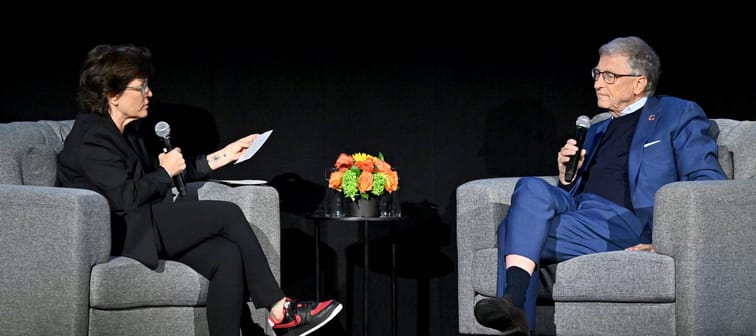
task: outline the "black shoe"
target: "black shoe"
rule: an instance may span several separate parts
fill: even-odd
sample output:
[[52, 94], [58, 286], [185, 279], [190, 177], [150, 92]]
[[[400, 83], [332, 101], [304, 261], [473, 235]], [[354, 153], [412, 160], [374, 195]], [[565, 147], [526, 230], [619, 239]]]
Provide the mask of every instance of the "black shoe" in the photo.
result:
[[287, 297], [284, 306], [284, 316], [281, 321], [273, 321], [272, 317], [269, 317], [269, 323], [272, 327], [277, 335], [296, 336], [301, 336], [308, 335], [321, 327], [334, 318], [342, 309], [342, 305], [338, 302], [334, 300], [329, 300], [321, 302], [303, 301], [293, 300]]
[[486, 298], [477, 302], [474, 308], [474, 314], [477, 321], [483, 326], [501, 331], [506, 335], [530, 335], [527, 317], [522, 309], [518, 308], [512, 303], [510, 294], [500, 298]]

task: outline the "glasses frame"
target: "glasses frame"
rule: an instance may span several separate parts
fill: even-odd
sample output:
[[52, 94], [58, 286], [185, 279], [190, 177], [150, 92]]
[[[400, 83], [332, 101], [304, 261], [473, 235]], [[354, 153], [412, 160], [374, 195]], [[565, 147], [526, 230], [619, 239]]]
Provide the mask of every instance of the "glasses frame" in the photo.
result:
[[136, 91], [140, 91], [142, 94], [142, 96], [146, 96], [149, 89], [148, 81], [146, 78], [143, 83], [139, 86], [134, 87], [130, 86], [127, 86], [126, 89], [130, 89]]
[[608, 71], [601, 71], [597, 68], [591, 68], [591, 75], [594, 81], [597, 81], [600, 74], [603, 81], [607, 84], [614, 84], [617, 78], [626, 77], [639, 77], [643, 75], [631, 74], [618, 74]]

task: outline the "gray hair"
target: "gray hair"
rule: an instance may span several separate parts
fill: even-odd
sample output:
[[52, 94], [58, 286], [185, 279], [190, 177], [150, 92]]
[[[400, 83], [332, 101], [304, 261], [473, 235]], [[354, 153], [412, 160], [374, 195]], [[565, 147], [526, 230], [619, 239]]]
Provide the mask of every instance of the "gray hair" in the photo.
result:
[[603, 45], [599, 49], [599, 56], [620, 55], [628, 57], [628, 62], [634, 74], [643, 75], [647, 77], [647, 85], [644, 91], [648, 97], [654, 95], [661, 73], [661, 64], [659, 56], [656, 53], [645, 41], [638, 37], [634, 36], [616, 38]]

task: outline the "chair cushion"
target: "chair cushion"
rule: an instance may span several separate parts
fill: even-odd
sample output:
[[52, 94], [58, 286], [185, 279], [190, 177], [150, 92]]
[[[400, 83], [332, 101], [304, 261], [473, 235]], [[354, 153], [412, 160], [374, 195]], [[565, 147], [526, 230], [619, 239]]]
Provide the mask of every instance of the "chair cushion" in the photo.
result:
[[54, 186], [56, 181], [57, 161], [57, 153], [55, 149], [48, 145], [40, 144], [35, 144], [26, 149], [21, 159], [21, 166], [22, 180], [24, 185], [44, 186]]
[[90, 307], [101, 309], [118, 309], [153, 306], [205, 306], [209, 281], [186, 265], [175, 261], [160, 260], [157, 270], [152, 270], [133, 259], [126, 257], [113, 257], [109, 262], [96, 265], [92, 268], [90, 295]]
[[674, 261], [671, 257], [655, 253], [645, 252], [612, 251], [581, 256], [559, 263], [557, 267], [556, 280], [553, 289], [553, 297], [556, 302], [638, 302], [647, 303], [674, 302], [675, 296]]

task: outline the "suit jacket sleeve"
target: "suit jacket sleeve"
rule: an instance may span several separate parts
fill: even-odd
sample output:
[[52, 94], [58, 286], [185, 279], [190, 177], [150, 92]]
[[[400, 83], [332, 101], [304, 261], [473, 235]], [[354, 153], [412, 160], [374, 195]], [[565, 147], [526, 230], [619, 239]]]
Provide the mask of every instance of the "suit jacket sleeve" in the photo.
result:
[[685, 112], [681, 114], [678, 125], [675, 129], [672, 139], [675, 150], [674, 154], [677, 170], [677, 174], [681, 181], [705, 180], [719, 180], [727, 179], [718, 163], [717, 154], [717, 147], [716, 143], [709, 134], [710, 122], [700, 107], [693, 102], [689, 102], [685, 107]]
[[190, 160], [186, 160], [187, 167], [184, 173], [188, 181], [192, 181], [205, 180], [209, 177], [212, 171], [207, 160], [206, 155], [199, 155], [194, 158]]
[[168, 192], [172, 185], [172, 179], [164, 169], [157, 169], [149, 173], [145, 173], [138, 158], [134, 153], [129, 151], [125, 141], [117, 134], [113, 134], [104, 128], [92, 128], [83, 136], [77, 153], [81, 174], [101, 193], [108, 199], [113, 213], [122, 216], [131, 211], [154, 200], [163, 198]]

